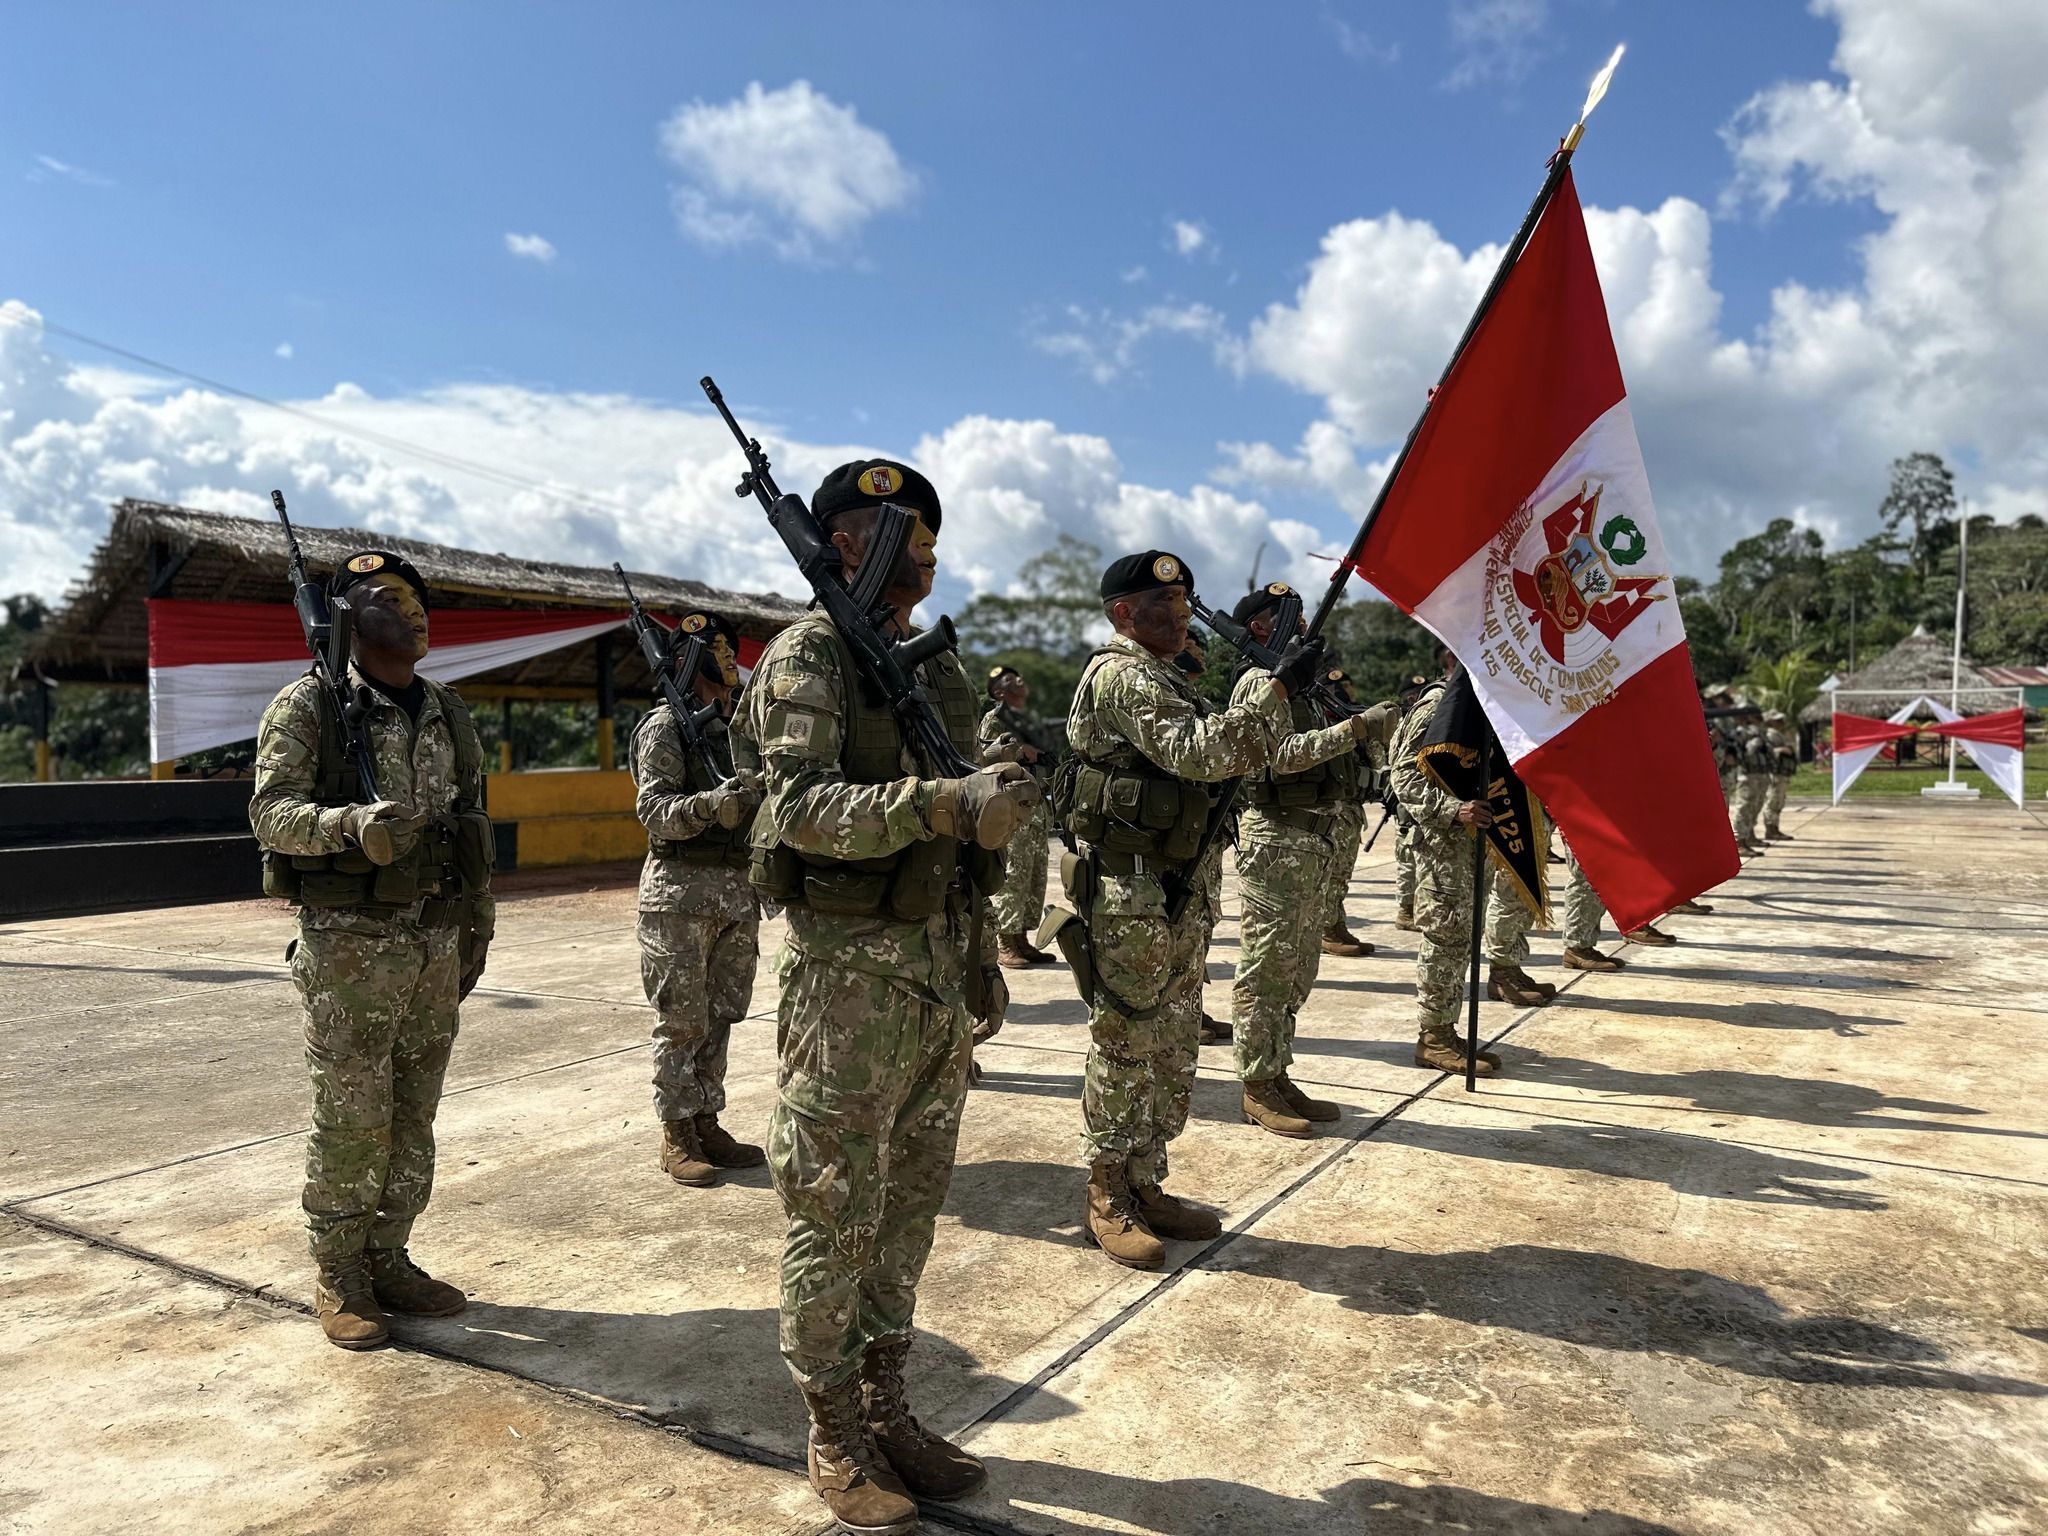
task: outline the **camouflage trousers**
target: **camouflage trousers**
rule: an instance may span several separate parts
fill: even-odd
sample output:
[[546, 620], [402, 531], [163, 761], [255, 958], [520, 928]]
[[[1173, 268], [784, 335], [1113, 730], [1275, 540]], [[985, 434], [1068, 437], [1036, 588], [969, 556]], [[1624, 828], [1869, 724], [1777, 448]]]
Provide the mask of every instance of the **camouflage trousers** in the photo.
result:
[[1591, 949], [1597, 946], [1605, 906], [1591, 885], [1567, 842], [1564, 847], [1569, 879], [1562, 906], [1562, 943], [1567, 948]]
[[1490, 964], [1519, 966], [1529, 958], [1531, 948], [1529, 939], [1536, 917], [1514, 892], [1509, 881], [1498, 877], [1490, 859], [1482, 876], [1487, 904], [1484, 938], [1485, 956]]
[[[1475, 834], [1459, 826], [1441, 830], [1417, 827], [1413, 835], [1417, 886], [1415, 916], [1419, 931], [1417, 962], [1418, 1031], [1425, 1036], [1454, 1029], [1467, 1001], [1475, 892], [1474, 856]], [[1478, 899], [1486, 899], [1486, 889], [1478, 890]], [[1490, 870], [1483, 878], [1491, 886]]]
[[1022, 933], [1029, 939], [1044, 917], [1048, 870], [1049, 809], [1042, 797], [1028, 818], [1019, 827], [1006, 848], [1004, 883], [991, 899], [991, 921], [997, 935]]
[[1363, 840], [1364, 807], [1354, 802], [1339, 808], [1337, 825], [1331, 836], [1333, 852], [1329, 863], [1326, 888], [1327, 896], [1321, 927], [1326, 929], [1346, 922], [1345, 903]]
[[1780, 817], [1787, 801], [1788, 779], [1782, 775], [1772, 774], [1764, 795], [1762, 810], [1763, 828], [1768, 835], [1781, 832]]
[[1767, 776], [1761, 773], [1746, 773], [1738, 779], [1736, 803], [1733, 818], [1733, 828], [1739, 840], [1755, 840], [1758, 831], [1757, 823], [1768, 786]]
[[379, 934], [301, 927], [291, 969], [306, 1009], [306, 1057], [312, 1085], [312, 1122], [303, 1195], [312, 1257], [324, 1268], [350, 1261], [367, 1248], [401, 1248], [432, 1193], [435, 1159], [433, 1125], [457, 1028], [459, 967], [456, 929], [421, 931], [409, 925]]
[[1195, 1075], [1208, 938], [1215, 921], [1205, 902], [1195, 901], [1173, 926], [1160, 914], [1095, 914], [1088, 922], [1099, 984], [1090, 1017], [1091, 1043], [1083, 1083], [1084, 1155], [1090, 1163], [1122, 1157], [1135, 1183], [1163, 1183], [1168, 1171], [1168, 1144], [1186, 1125]]
[[1320, 965], [1322, 924], [1316, 920], [1326, 906], [1332, 850], [1328, 836], [1287, 825], [1255, 806], [1246, 811], [1241, 827], [1237, 863], [1241, 909], [1240, 946], [1233, 991], [1233, 1027], [1238, 1075], [1246, 1082], [1272, 1079], [1291, 1065], [1296, 1013], [1308, 996]]
[[1417, 882], [1415, 844], [1418, 828], [1398, 817], [1395, 841], [1395, 877], [1397, 910], [1413, 913], [1416, 909]]
[[868, 1344], [910, 1333], [918, 1284], [952, 1175], [971, 1050], [969, 1019], [901, 981], [831, 965], [786, 946], [777, 959], [782, 989], [778, 1021], [780, 1095], [771, 1117], [768, 1152], [771, 1174], [789, 1222], [781, 1264], [780, 1339], [782, 1353], [799, 1386], [827, 1390], [855, 1380]]
[[749, 1012], [758, 954], [758, 919], [643, 910], [637, 915], [643, 987], [657, 1014], [653, 1029], [654, 1103], [659, 1120], [673, 1121], [722, 1112], [729, 1040], [732, 1026]]
[[1731, 813], [1734, 811], [1738, 789], [1738, 779], [1734, 768], [1720, 770], [1721, 791]]

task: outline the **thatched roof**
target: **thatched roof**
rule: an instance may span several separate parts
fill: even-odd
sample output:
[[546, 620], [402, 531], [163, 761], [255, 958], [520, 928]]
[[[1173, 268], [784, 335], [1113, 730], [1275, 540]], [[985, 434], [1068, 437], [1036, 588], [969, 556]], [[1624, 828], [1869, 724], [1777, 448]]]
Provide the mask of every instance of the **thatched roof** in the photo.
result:
[[[110, 530], [54, 615], [33, 637], [22, 668], [58, 680], [142, 683], [147, 667], [146, 599], [150, 596], [250, 602], [283, 602], [289, 599], [284, 541], [276, 523], [131, 498], [115, 505]], [[301, 526], [293, 524], [311, 573], [322, 576], [351, 551], [374, 546], [401, 554], [421, 570], [439, 607], [623, 607], [622, 595], [610, 569], [528, 560], [354, 529]], [[700, 582], [637, 571], [630, 576], [644, 605], [665, 614], [700, 605], [723, 613], [748, 635], [766, 639], [801, 614], [802, 606], [777, 594], [729, 593]], [[484, 695], [497, 685], [595, 690], [593, 641], [463, 684]], [[643, 691], [649, 686], [644, 667], [621, 645], [616, 677], [622, 691]]]
[[[1956, 678], [1951, 640], [1918, 628], [1860, 671], [1840, 677], [1838, 690], [1880, 690], [1852, 698], [1846, 707], [1853, 713], [1875, 717], [1887, 716], [1926, 694], [1946, 704], [1954, 678], [1963, 690], [1995, 686], [1966, 662]], [[1974, 699], [1965, 691], [1955, 705], [1965, 716], [2010, 707], [2011, 699], [1981, 696]], [[1824, 692], [1801, 711], [1802, 721], [1827, 722], [1834, 708], [1833, 694]]]

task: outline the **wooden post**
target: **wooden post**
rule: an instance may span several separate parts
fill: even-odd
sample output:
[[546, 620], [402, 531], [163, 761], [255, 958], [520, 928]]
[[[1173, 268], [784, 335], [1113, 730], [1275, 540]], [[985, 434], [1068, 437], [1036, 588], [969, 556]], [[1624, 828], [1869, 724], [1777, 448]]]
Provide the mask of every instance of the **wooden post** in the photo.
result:
[[612, 634], [607, 633], [597, 637], [595, 644], [597, 683], [597, 760], [600, 771], [613, 771], [617, 767], [615, 737], [615, 690], [612, 672], [613, 662]]
[[512, 773], [514, 757], [512, 740], [514, 720], [514, 702], [508, 695], [501, 702], [501, 737], [499, 745], [499, 772]]
[[175, 779], [177, 759], [152, 762], [150, 769], [150, 780], [155, 781], [169, 781]]
[[53, 757], [49, 739], [52, 710], [50, 684], [37, 677], [31, 698], [35, 778], [36, 782], [49, 783], [53, 776]]

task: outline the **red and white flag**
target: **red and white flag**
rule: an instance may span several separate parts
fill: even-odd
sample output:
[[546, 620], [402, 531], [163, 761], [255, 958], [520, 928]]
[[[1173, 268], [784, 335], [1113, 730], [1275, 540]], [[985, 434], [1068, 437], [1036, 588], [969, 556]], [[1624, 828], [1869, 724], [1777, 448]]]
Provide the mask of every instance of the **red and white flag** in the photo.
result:
[[1738, 873], [1739, 861], [1693, 677], [1684, 630], [1575, 187], [1566, 173], [1492, 304], [1431, 403], [1353, 564], [1376, 588], [1435, 632], [1464, 662], [1508, 759], [1550, 812], [1618, 927], [1631, 930]]

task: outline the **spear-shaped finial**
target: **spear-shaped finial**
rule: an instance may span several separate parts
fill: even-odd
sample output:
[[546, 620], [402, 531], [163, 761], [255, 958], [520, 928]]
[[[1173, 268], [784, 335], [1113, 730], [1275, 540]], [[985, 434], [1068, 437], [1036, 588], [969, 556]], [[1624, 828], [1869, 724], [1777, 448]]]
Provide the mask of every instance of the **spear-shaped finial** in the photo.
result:
[[1626, 44], [1619, 44], [1592, 81], [1577, 121], [1565, 138], [1564, 149], [1569, 152], [1575, 149], [1583, 133], [1586, 121], [1607, 92], [1613, 76], [1625, 52]]

